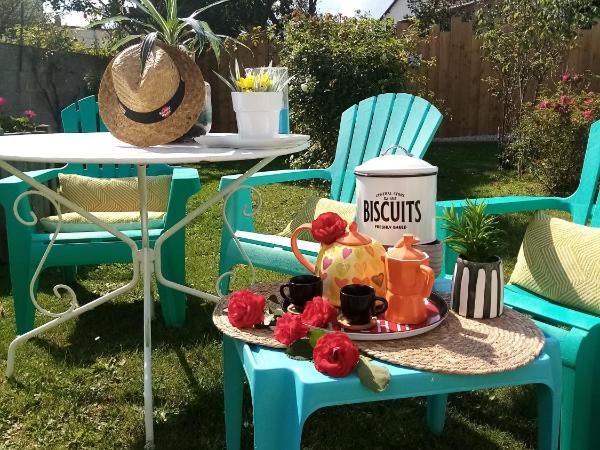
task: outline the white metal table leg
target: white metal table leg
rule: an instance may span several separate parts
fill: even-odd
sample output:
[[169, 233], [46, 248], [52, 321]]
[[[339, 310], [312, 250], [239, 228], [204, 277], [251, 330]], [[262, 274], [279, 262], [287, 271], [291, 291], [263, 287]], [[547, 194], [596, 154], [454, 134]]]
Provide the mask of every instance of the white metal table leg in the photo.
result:
[[144, 355], [144, 417], [146, 440], [145, 448], [150, 449], [154, 448], [153, 409], [152, 376], [152, 358], [151, 335], [151, 327], [153, 303], [151, 289], [151, 280], [154, 264], [153, 251], [149, 248], [148, 227], [147, 192], [146, 165], [138, 165], [138, 184], [140, 203], [140, 213], [142, 237], [142, 257], [141, 262], [142, 266], [144, 302], [143, 313]]

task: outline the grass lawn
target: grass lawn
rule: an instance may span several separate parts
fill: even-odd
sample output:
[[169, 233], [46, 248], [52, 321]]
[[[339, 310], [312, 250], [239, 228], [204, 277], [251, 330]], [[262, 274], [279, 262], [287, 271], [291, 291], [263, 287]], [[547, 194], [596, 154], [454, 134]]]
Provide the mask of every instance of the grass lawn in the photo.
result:
[[[139, 289], [129, 295], [104, 305], [33, 340], [17, 349], [17, 381], [9, 382], [0, 375], [0, 448], [88, 449], [142, 448], [144, 443], [142, 362], [142, 293]], [[512, 388], [451, 395], [446, 428], [443, 437], [430, 436], [424, 425], [425, 403], [422, 398], [325, 409], [314, 414], [305, 424], [302, 446], [307, 449], [344, 449], [357, 448], [380, 449], [522, 449], [535, 447], [535, 402], [530, 388]], [[224, 449], [223, 397], [220, 335], [211, 322], [212, 305], [190, 298], [187, 325], [181, 329], [167, 329], [159, 318], [153, 325], [155, 420], [157, 449]], [[469, 145], [433, 146], [427, 158], [441, 168], [438, 182], [440, 199], [484, 196], [541, 194], [540, 187], [531, 180], [517, 180], [513, 173], [498, 171], [493, 146]], [[187, 279], [191, 286], [213, 292], [218, 269], [218, 252], [221, 227], [221, 204], [210, 210], [188, 228]], [[262, 188], [265, 205], [257, 221], [259, 229], [275, 232], [282, 229], [293, 211], [309, 193], [323, 189], [304, 184]], [[76, 290], [81, 302], [95, 298], [127, 282], [132, 271], [124, 264], [82, 268]], [[8, 344], [14, 336], [14, 321], [7, 266], [0, 267], [0, 370], [4, 370]], [[190, 203], [191, 208], [216, 191], [220, 176], [239, 172], [249, 164], [201, 165], [202, 191]], [[501, 219], [507, 238], [507, 246], [502, 255], [510, 270], [513, 264], [528, 216], [520, 215]], [[61, 310], [66, 306], [52, 297], [52, 287], [61, 280], [59, 271], [46, 271], [39, 286], [41, 304]], [[251, 404], [247, 400], [243, 448], [252, 448]], [[234, 287], [242, 287], [248, 278], [247, 271], [241, 267]], [[282, 279], [282, 275], [259, 271], [259, 281]], [[279, 418], [273, 418], [275, 432]]]

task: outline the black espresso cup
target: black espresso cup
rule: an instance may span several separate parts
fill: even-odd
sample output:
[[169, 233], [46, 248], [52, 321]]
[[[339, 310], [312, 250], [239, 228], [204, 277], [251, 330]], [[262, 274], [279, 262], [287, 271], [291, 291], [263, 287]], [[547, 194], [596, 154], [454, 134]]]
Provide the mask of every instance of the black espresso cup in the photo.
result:
[[371, 286], [359, 284], [351, 284], [343, 287], [340, 292], [341, 308], [343, 315], [351, 325], [364, 325], [370, 323], [373, 316], [377, 316], [385, 312], [389, 306], [385, 299], [375, 295], [375, 291]]
[[[287, 307], [290, 303], [293, 304], [298, 312], [302, 312], [304, 308], [305, 303], [317, 296], [322, 296], [323, 288], [323, 284], [320, 277], [312, 275], [300, 275], [291, 278], [288, 283], [284, 284], [280, 287], [280, 293], [284, 300], [284, 307]], [[286, 295], [286, 287], [289, 292]]]

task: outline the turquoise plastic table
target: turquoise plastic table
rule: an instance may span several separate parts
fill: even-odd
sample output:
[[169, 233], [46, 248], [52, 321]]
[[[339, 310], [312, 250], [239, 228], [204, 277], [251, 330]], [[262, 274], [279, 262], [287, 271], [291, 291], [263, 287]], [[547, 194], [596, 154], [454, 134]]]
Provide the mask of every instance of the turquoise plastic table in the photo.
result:
[[[500, 387], [530, 384], [537, 384], [538, 428], [538, 449], [557, 449], [560, 412], [561, 362], [558, 340], [548, 336], [542, 353], [531, 363], [513, 371], [486, 375], [450, 375], [427, 372], [401, 367], [377, 361], [375, 363], [387, 367], [391, 375], [391, 382], [384, 392], [376, 393], [363, 387], [355, 373], [343, 379], [334, 379], [316, 372], [311, 361], [298, 361], [288, 358], [283, 351], [249, 344], [224, 336], [223, 344], [225, 399], [226, 441], [228, 450], [239, 449], [242, 425], [242, 408], [244, 375], [248, 380], [253, 404], [254, 438], [255, 450], [295, 450], [300, 448], [303, 425], [310, 414], [323, 407], [422, 396], [427, 396], [427, 425], [432, 432], [438, 434], [443, 431], [446, 409], [447, 395], [451, 393]], [[273, 418], [277, 418], [277, 427], [273, 428]]]

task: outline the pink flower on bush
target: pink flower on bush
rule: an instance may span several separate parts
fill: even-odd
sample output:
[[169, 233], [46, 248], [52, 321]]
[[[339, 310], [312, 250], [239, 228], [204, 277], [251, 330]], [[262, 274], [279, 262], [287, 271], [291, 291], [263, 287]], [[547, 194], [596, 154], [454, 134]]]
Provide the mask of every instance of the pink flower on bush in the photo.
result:
[[0, 107], [4, 106], [6, 103], [6, 101], [4, 97], [0, 97]]
[[37, 115], [34, 111], [29, 109], [30, 110], [25, 110], [23, 113], [23, 117], [25, 117], [29, 119], [29, 120], [33, 120]]
[[594, 100], [592, 99], [585, 99], [583, 103], [585, 104], [583, 105], [589, 106], [593, 104]]
[[562, 82], [567, 82], [571, 81], [571, 75], [568, 71], [564, 73], [563, 74], [561, 78]]
[[551, 107], [552, 105], [550, 101], [546, 100], [542, 100], [537, 104], [538, 109], [547, 109]]
[[590, 110], [586, 110], [581, 113], [583, 118], [589, 121], [593, 119], [593, 112]]
[[569, 106], [573, 104], [575, 102], [569, 96], [565, 95], [561, 95], [558, 102], [560, 106]]

